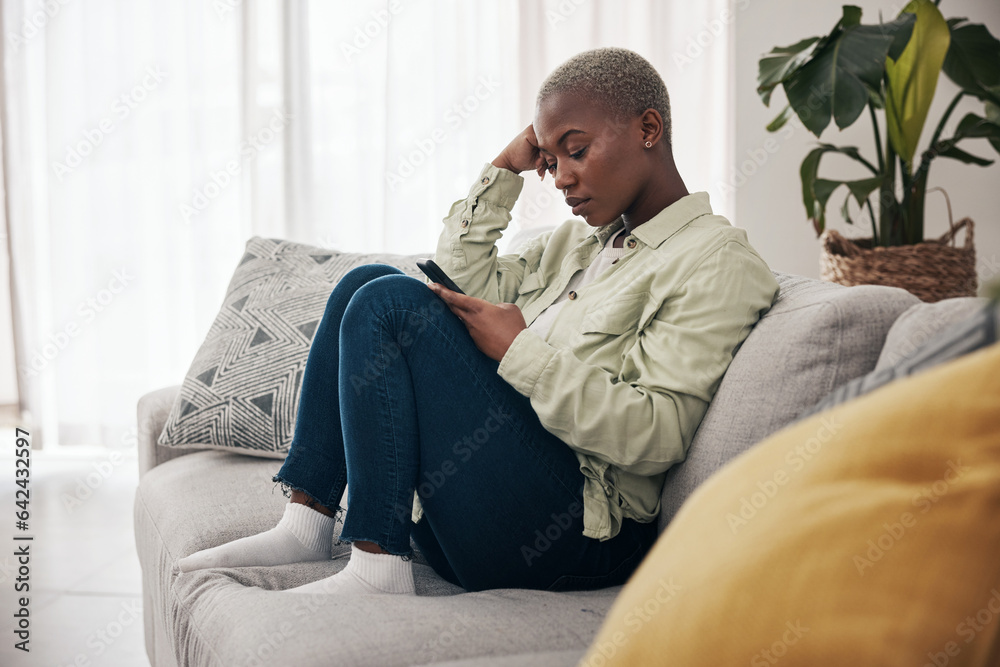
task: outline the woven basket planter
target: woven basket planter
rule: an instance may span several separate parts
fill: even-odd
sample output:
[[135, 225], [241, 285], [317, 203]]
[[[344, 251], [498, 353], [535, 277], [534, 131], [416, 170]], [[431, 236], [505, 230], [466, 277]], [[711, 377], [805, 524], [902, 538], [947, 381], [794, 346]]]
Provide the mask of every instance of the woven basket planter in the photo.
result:
[[[977, 283], [973, 237], [973, 220], [964, 217], [940, 238], [911, 245], [871, 248], [871, 239], [848, 239], [834, 230], [825, 230], [821, 236], [821, 279], [849, 286], [868, 284], [883, 285], [904, 288], [924, 301], [933, 302], [948, 298], [976, 295]], [[965, 244], [962, 248], [955, 245], [955, 234], [965, 228]]]

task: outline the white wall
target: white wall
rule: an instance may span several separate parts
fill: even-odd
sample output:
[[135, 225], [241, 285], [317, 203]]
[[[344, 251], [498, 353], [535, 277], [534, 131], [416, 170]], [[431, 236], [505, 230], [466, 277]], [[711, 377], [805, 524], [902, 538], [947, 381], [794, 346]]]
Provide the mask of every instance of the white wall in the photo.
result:
[[[787, 46], [804, 38], [828, 33], [842, 13], [842, 1], [825, 0], [803, 3], [796, 0], [752, 0], [739, 14], [735, 27], [736, 168], [751, 172], [736, 189], [735, 224], [746, 229], [752, 243], [774, 270], [818, 277], [819, 243], [802, 205], [799, 167], [804, 156], [820, 141], [795, 119], [792, 129], [770, 134], [764, 128], [786, 104], [783, 90], [775, 90], [770, 107], [765, 107], [756, 92], [757, 60], [774, 46]], [[1000, 276], [1000, 155], [984, 140], [968, 140], [961, 148], [997, 162], [986, 168], [938, 157], [931, 165], [928, 187], [942, 186], [950, 196], [955, 221], [967, 216], [974, 220], [979, 282]], [[985, 24], [994, 36], [1000, 36], [1000, 3], [995, 0], [944, 0], [940, 7], [945, 18], [968, 17], [971, 22]], [[821, 138], [826, 143], [857, 146], [868, 159], [875, 163], [871, 125], [866, 114], [842, 133], [832, 122]], [[957, 87], [942, 73], [918, 150], [922, 152], [949, 102], [957, 92]], [[928, 194], [925, 236], [935, 238], [948, 230], [947, 211], [942, 194], [935, 192]], [[852, 227], [843, 222], [839, 210], [847, 189], [841, 188], [832, 196], [827, 212], [828, 225], [849, 236], [870, 236], [870, 224]], [[853, 161], [839, 155], [826, 157], [820, 174], [833, 178], [863, 178], [869, 172], [855, 170]], [[863, 9], [863, 23], [877, 23], [879, 9], [887, 20], [896, 14], [904, 2], [851, 0]], [[982, 112], [982, 104], [965, 97], [942, 136], [948, 136], [966, 111]], [[756, 156], [762, 165], [746, 162]]]

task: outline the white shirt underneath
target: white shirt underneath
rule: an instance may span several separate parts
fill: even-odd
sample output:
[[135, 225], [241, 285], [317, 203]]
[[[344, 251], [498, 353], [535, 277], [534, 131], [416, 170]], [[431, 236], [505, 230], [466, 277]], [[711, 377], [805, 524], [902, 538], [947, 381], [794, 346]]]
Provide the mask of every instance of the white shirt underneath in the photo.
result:
[[578, 270], [573, 276], [560, 296], [527, 327], [544, 339], [547, 339], [551, 327], [568, 298], [569, 293], [577, 291], [593, 281], [619, 259], [624, 256], [626, 248], [613, 248], [614, 240], [626, 231], [624, 227], [620, 231], [608, 238], [604, 246], [592, 263], [585, 269]]

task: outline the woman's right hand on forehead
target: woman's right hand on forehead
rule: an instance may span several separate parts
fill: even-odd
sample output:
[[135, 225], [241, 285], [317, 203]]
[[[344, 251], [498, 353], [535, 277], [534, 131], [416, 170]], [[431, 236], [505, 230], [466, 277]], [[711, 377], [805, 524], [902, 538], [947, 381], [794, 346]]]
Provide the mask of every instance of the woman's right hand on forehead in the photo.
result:
[[492, 163], [497, 167], [504, 168], [519, 174], [530, 169], [535, 170], [543, 180], [546, 168], [546, 162], [539, 151], [533, 125], [529, 125], [509, 143]]

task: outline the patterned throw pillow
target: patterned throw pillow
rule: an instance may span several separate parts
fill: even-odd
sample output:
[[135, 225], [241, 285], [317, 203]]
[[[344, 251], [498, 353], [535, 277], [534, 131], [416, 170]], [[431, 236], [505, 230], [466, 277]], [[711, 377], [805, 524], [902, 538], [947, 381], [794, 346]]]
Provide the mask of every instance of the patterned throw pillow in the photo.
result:
[[170, 447], [223, 449], [260, 457], [283, 459], [291, 445], [301, 383], [311, 343], [334, 285], [351, 269], [364, 264], [383, 263], [398, 267], [412, 277], [423, 278], [415, 264], [415, 256], [345, 253], [278, 239], [254, 237], [247, 242], [245, 252], [229, 284], [223, 305], [190, 367], [157, 444]]

